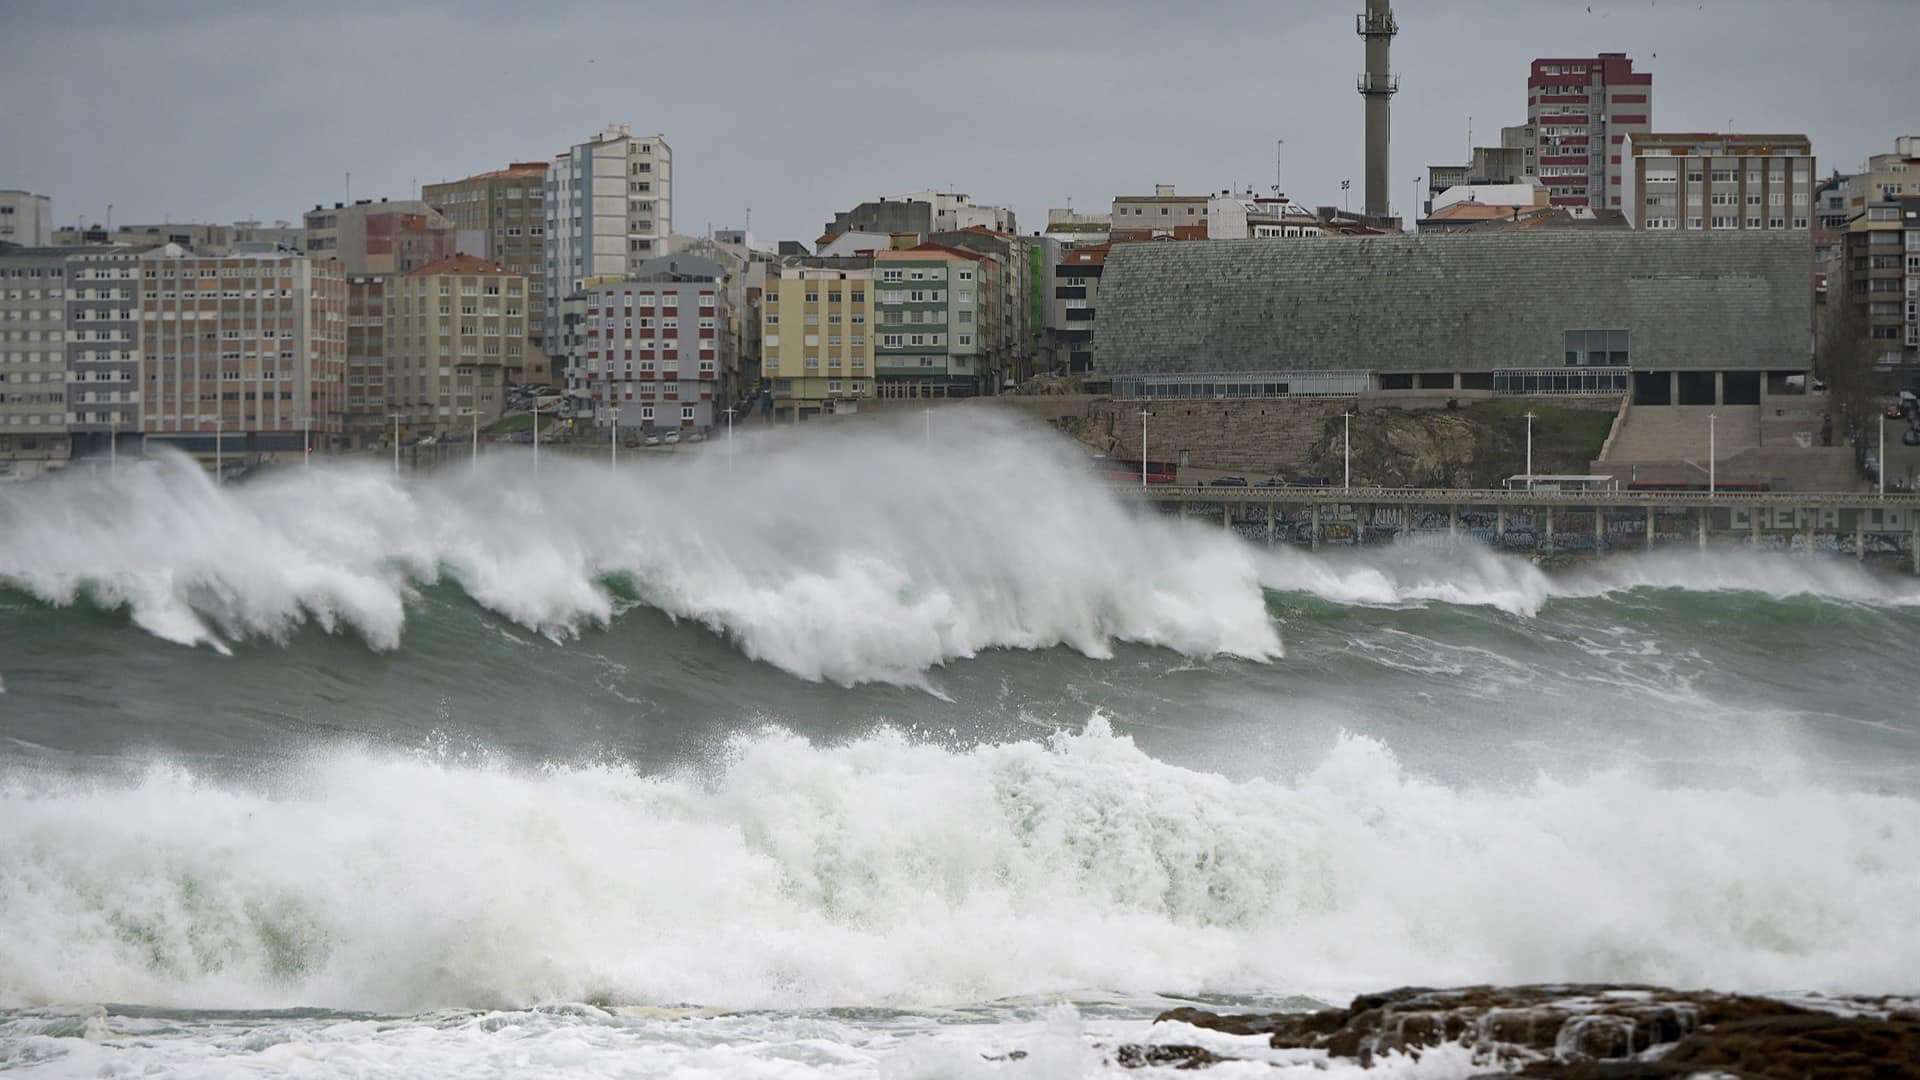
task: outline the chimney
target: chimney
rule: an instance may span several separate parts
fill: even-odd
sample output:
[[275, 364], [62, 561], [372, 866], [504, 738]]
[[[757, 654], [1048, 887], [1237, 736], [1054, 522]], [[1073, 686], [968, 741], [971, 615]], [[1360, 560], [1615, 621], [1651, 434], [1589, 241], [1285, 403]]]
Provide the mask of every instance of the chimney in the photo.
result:
[[1388, 179], [1390, 152], [1390, 98], [1398, 89], [1397, 78], [1390, 73], [1390, 44], [1398, 29], [1388, 0], [1365, 0], [1365, 12], [1357, 17], [1357, 32], [1364, 40], [1365, 70], [1356, 82], [1365, 104], [1365, 160], [1364, 209], [1367, 214], [1382, 217], [1389, 213]]

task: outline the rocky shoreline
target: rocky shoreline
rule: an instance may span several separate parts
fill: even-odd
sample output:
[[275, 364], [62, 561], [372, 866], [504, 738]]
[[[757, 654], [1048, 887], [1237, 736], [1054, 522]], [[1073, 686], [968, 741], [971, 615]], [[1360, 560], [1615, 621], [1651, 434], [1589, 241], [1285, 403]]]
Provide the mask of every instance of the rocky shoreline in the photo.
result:
[[[1469, 1055], [1476, 1075], [1601, 1080], [1695, 1077], [1737, 1080], [1824, 1078], [1858, 1080], [1920, 1077], [1920, 998], [1807, 996], [1789, 999], [1631, 985], [1568, 984], [1444, 989], [1408, 988], [1357, 997], [1347, 1008], [1308, 1013], [1222, 1014], [1190, 1008], [1173, 1009], [1155, 1019], [1173, 1036], [1178, 1025], [1243, 1038], [1248, 1048], [1302, 1052], [1297, 1062], [1368, 1066], [1438, 1051]], [[1275, 1062], [1270, 1053], [1235, 1056], [1230, 1046], [1155, 1041], [1114, 1047], [1111, 1061], [1119, 1066], [1199, 1070], [1230, 1063]]]

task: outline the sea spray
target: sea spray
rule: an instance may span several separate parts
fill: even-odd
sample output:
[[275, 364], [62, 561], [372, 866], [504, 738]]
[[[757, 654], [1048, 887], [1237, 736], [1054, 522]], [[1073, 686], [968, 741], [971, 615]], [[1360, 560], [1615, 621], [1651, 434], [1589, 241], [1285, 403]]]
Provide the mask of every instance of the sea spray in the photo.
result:
[[701, 623], [755, 657], [809, 680], [921, 683], [929, 668], [988, 649], [1064, 646], [1105, 657], [1116, 640], [1164, 646], [1188, 654], [1276, 658], [1281, 644], [1258, 591], [1251, 551], [1228, 538], [1138, 515], [1115, 498], [1062, 443], [999, 418], [959, 412], [934, 441], [884, 425], [818, 434], [782, 432], [743, 442], [737, 469], [714, 447], [689, 459], [644, 460], [612, 478], [597, 464], [548, 457], [536, 478], [526, 457], [502, 453], [474, 476], [465, 469], [402, 481], [371, 465], [288, 470], [244, 485], [219, 487], [177, 456], [111, 476], [73, 476], [0, 494], [0, 578], [56, 605], [82, 598], [128, 609], [140, 627], [173, 641], [223, 648], [235, 638], [283, 638], [304, 621], [355, 632], [377, 650], [400, 646], [409, 589], [449, 575], [480, 605], [550, 637], [564, 638], [613, 618], [616, 585], [669, 614]]
[[1620, 771], [1501, 789], [1451, 788], [1410, 775], [1381, 742], [1349, 736], [1292, 781], [1232, 780], [1155, 761], [1096, 717], [1084, 733], [950, 750], [887, 731], [829, 746], [774, 728], [735, 737], [711, 775], [645, 775], [618, 764], [536, 769], [344, 750], [318, 753], [252, 784], [206, 780], [184, 765], [157, 763], [132, 783], [14, 774], [0, 780], [0, 1007], [89, 999], [198, 1007], [308, 1005], [381, 1010], [506, 1006], [569, 1000], [755, 1007], [943, 1004], [1092, 988], [1127, 993], [1265, 988], [1334, 996], [1389, 984], [1553, 980], [1635, 980], [1728, 988], [1909, 989], [1920, 959], [1910, 903], [1920, 892], [1920, 802], [1783, 783], [1753, 790], [1657, 786]]

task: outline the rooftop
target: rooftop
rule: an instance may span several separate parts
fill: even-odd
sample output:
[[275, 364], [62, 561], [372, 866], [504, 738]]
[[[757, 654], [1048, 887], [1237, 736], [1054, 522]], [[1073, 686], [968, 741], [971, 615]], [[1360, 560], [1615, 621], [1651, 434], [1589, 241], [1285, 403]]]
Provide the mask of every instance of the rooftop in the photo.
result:
[[410, 277], [444, 275], [476, 275], [481, 274], [506, 276], [514, 273], [495, 263], [472, 255], [457, 254], [409, 271], [406, 276]]

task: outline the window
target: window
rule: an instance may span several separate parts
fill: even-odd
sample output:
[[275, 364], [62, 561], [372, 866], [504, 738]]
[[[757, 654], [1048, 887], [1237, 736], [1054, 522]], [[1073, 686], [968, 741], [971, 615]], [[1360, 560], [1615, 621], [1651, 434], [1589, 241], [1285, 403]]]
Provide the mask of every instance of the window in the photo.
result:
[[691, 421], [695, 419], [695, 406], [691, 405], [681, 405], [681, 417], [683, 421]]
[[1565, 332], [1565, 366], [1593, 366], [1630, 367], [1630, 336], [1627, 330], [1570, 330]]

